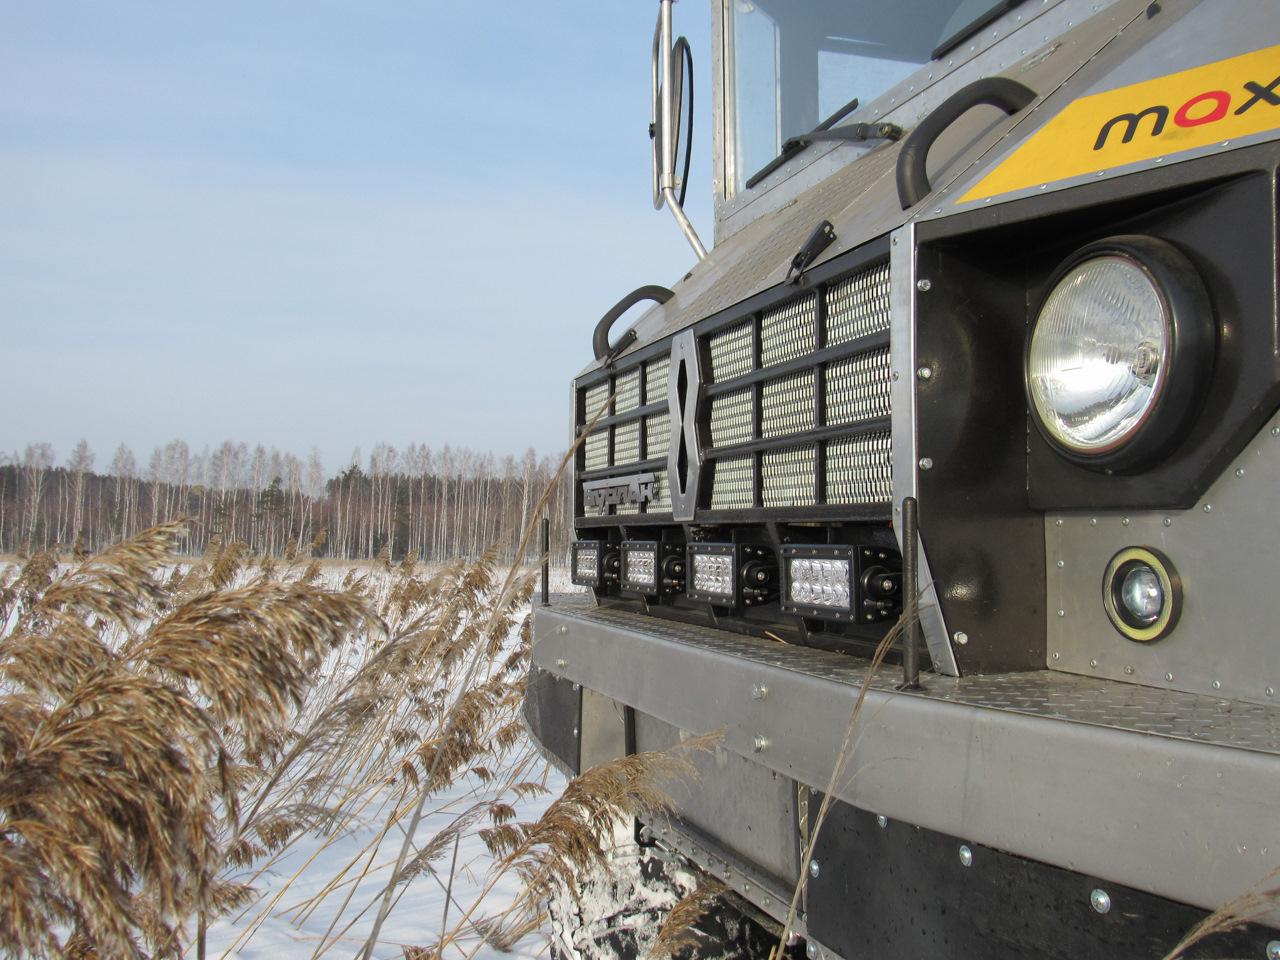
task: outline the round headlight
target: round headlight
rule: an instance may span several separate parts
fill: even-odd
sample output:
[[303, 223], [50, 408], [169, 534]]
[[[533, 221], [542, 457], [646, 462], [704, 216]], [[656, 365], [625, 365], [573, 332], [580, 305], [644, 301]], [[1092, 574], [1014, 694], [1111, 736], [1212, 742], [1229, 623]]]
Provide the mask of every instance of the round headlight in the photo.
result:
[[1129, 547], [1117, 553], [1108, 564], [1103, 580], [1103, 599], [1104, 607], [1114, 627], [1128, 639], [1141, 642], [1150, 642], [1165, 636], [1176, 624], [1181, 613], [1182, 593], [1181, 583], [1171, 562], [1159, 551], [1145, 547]]
[[1039, 429], [1061, 454], [1082, 466], [1115, 471], [1143, 469], [1171, 450], [1199, 408], [1212, 365], [1214, 337], [1211, 311], [1202, 281], [1186, 257], [1168, 243], [1146, 237], [1119, 237], [1086, 246], [1067, 260], [1051, 278], [1030, 335], [1026, 357], [1026, 383], [1029, 401]]

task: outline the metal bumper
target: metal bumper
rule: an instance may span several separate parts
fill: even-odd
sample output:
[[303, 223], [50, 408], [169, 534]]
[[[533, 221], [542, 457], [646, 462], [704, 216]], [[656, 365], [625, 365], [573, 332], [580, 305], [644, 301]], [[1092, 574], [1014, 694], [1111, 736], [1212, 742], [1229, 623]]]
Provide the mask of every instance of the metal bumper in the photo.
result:
[[[923, 692], [895, 691], [895, 670], [886, 667], [870, 683], [865, 705], [849, 740], [844, 774], [831, 784], [867, 665], [862, 660], [571, 601], [536, 611], [534, 665], [694, 734], [725, 727], [724, 748], [770, 770], [837, 796], [851, 805], [956, 837], [1212, 910], [1246, 892], [1280, 865], [1280, 711], [1261, 706], [1045, 671], [965, 678], [927, 677]], [[1280, 923], [1280, 909], [1259, 920]]]

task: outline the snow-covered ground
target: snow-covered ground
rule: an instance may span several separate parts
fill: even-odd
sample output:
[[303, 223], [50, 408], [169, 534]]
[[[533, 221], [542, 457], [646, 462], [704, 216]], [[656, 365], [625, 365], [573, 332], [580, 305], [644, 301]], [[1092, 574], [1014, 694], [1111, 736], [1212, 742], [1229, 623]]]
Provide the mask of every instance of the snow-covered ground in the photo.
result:
[[[371, 929], [386, 878], [404, 839], [399, 828], [388, 834], [369, 865], [369, 854], [361, 855], [381, 831], [382, 821], [375, 821], [326, 846], [321, 839], [306, 836], [254, 883], [263, 899], [238, 917], [225, 918], [210, 925], [207, 942], [209, 958], [230, 957], [251, 960], [305, 960], [326, 945], [322, 957], [351, 957], [357, 955]], [[443, 926], [454, 927], [491, 880], [486, 871], [493, 860], [474, 832], [459, 844], [450, 907], [445, 916], [446, 888], [453, 854], [448, 852], [435, 864], [439, 875], [423, 874], [402, 890], [382, 928], [374, 957], [404, 958], [406, 947], [432, 945], [439, 940]], [[540, 934], [527, 935], [508, 955], [485, 943], [472, 931], [444, 953], [450, 959], [472, 956], [480, 960], [514, 957], [529, 960], [544, 955], [547, 940]], [[420, 841], [435, 835], [450, 819], [477, 799], [467, 783], [459, 783], [451, 790], [431, 800], [417, 834]], [[547, 795], [512, 803], [521, 821], [537, 819], [549, 801], [563, 791], [564, 777], [538, 760], [532, 764], [529, 776], [546, 777]], [[519, 878], [512, 873], [497, 880], [473, 918], [499, 913], [520, 891]], [[316, 899], [352, 860], [371, 870], [352, 894], [351, 885], [341, 886]]]

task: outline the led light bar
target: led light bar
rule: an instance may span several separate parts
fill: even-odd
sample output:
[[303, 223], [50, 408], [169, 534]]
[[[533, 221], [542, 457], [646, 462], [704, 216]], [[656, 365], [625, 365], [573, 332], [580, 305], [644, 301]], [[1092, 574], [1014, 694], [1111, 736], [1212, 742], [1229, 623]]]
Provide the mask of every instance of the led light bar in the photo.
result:
[[855, 548], [847, 546], [803, 545], [782, 547], [783, 586], [781, 606], [784, 612], [834, 619], [852, 619], [857, 601]]
[[598, 588], [604, 587], [612, 580], [616, 580], [619, 563], [616, 544], [611, 544], [599, 541], [574, 541], [571, 546], [571, 582], [577, 585]]
[[882, 548], [839, 545], [789, 545], [782, 548], [783, 585], [780, 606], [783, 611], [812, 618], [864, 622], [875, 622], [890, 619], [899, 612], [901, 583], [900, 560], [896, 553]]
[[620, 585], [623, 591], [648, 596], [673, 593], [684, 587], [684, 552], [682, 546], [655, 541], [626, 541], [622, 544]]
[[689, 581], [686, 594], [691, 599], [710, 602], [722, 606], [757, 605], [766, 601], [773, 594], [776, 577], [776, 563], [770, 550], [764, 547], [729, 543], [689, 543], [688, 547]]

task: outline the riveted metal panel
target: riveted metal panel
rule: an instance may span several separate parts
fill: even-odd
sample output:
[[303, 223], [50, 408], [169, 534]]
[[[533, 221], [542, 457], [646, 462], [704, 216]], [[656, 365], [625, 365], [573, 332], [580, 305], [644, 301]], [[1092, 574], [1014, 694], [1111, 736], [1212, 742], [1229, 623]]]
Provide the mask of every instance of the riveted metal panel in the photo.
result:
[[[1280, 704], [1280, 644], [1276, 640], [1276, 626], [1280, 621], [1280, 592], [1275, 587], [1275, 571], [1280, 568], [1280, 420], [1278, 416], [1254, 438], [1193, 509], [1182, 511], [1104, 511], [1047, 515], [1045, 521], [1048, 604], [1048, 666], [1054, 669], [1267, 704]], [[1170, 635], [1148, 644], [1127, 640], [1111, 625], [1102, 606], [1103, 576], [1110, 557], [1127, 546], [1152, 546], [1168, 556], [1182, 582], [1184, 608]]]
[[[917, 473], [916, 348], [916, 231], [913, 223], [894, 231], [891, 241], [891, 299], [892, 307], [891, 348], [893, 467], [893, 498], [895, 519], [901, 518], [901, 501], [907, 497], [918, 497]], [[946, 624], [943, 618], [925, 549], [922, 542], [918, 548], [919, 578], [919, 619], [930, 655], [937, 671], [953, 676], [959, 673]], [[902, 523], [896, 522], [893, 530], [902, 547]]]
[[[794, 782], [717, 745], [706, 751], [689, 751], [683, 755], [694, 767], [695, 775], [668, 784], [668, 793], [674, 804], [675, 814], [741, 857], [758, 865], [773, 882], [792, 886], [798, 878], [797, 861], [798, 840]], [[688, 738], [678, 728], [640, 712], [635, 717], [636, 747], [638, 751], [665, 750]]]
[[[866, 664], [853, 658], [689, 625], [657, 621], [622, 610], [565, 605], [536, 611], [534, 663], [542, 665], [564, 660], [564, 674], [674, 726], [697, 733], [725, 727], [724, 748], [803, 783], [833, 791], [843, 801], [924, 827], [1211, 910], [1231, 900], [1273, 871], [1280, 859], [1280, 709], [1045, 671], [969, 678], [926, 677], [924, 693], [898, 693], [892, 669], [872, 679], [842, 774], [832, 783]], [[1280, 922], [1275, 909], [1262, 922]]]

